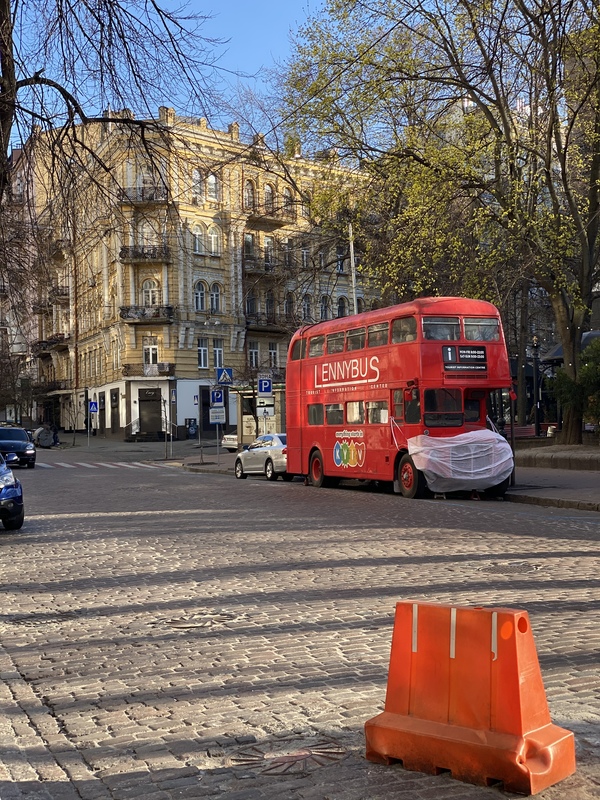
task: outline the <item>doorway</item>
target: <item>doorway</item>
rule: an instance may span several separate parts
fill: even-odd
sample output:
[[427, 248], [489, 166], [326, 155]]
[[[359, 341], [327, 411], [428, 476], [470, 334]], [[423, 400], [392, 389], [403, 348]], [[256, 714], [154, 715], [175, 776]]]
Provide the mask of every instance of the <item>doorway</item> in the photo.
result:
[[156, 434], [159, 438], [162, 434], [161, 395], [160, 389], [157, 388], [153, 389], [140, 389], [138, 393], [140, 433], [147, 434]]

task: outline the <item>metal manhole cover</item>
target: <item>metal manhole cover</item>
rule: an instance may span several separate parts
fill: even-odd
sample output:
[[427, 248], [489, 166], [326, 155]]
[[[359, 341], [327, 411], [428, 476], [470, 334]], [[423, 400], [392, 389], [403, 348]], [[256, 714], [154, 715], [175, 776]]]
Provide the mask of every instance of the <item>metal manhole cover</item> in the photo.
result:
[[55, 624], [59, 624], [65, 621], [75, 619], [81, 616], [81, 612], [77, 611], [64, 611], [62, 612], [36, 612], [28, 614], [12, 615], [4, 618], [5, 622], [16, 625], [30, 626], [31, 627], [40, 625]]
[[481, 568], [480, 571], [488, 573], [524, 574], [539, 571], [542, 565], [528, 562], [518, 562], [516, 563], [497, 563]]
[[222, 625], [232, 622], [242, 620], [244, 615], [239, 614], [222, 610], [213, 611], [165, 620], [164, 624], [177, 629], [205, 628]]
[[347, 755], [346, 750], [337, 743], [332, 741], [324, 740], [308, 744], [293, 740], [282, 740], [252, 746], [238, 752], [228, 758], [229, 766], [241, 768], [272, 776], [309, 773], [319, 768], [341, 760]]

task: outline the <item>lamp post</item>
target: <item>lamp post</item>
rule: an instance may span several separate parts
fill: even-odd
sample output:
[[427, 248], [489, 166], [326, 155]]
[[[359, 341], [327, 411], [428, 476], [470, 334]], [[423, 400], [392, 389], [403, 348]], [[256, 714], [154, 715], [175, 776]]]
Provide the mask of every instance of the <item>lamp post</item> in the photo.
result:
[[534, 336], [532, 341], [533, 363], [533, 385], [534, 417], [534, 422], [535, 436], [540, 437], [540, 411], [539, 388], [539, 341], [537, 336]]

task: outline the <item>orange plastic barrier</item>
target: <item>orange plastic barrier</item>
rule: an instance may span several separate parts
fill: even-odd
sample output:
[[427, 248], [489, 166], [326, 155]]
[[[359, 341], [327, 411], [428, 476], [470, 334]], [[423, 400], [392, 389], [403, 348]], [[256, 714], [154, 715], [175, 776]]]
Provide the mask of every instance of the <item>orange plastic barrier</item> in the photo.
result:
[[535, 794], [575, 772], [574, 735], [551, 722], [536, 651], [527, 613], [503, 608], [453, 607], [422, 603], [397, 603], [384, 712], [365, 723], [366, 758], [385, 765], [400, 760], [406, 769], [438, 774], [449, 771], [458, 780], [490, 786], [502, 781], [506, 791]]

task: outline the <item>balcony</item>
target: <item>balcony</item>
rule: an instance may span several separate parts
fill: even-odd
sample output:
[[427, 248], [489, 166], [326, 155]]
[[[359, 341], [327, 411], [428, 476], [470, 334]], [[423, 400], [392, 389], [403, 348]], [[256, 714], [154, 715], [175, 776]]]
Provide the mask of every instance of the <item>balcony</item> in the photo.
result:
[[48, 314], [51, 310], [51, 305], [48, 299], [44, 300], [39, 300], [32, 303], [32, 309], [33, 313], [38, 314]]
[[172, 377], [175, 373], [175, 364], [167, 362], [160, 362], [157, 364], [124, 364], [122, 367], [122, 373], [123, 377]]
[[50, 346], [47, 340], [38, 340], [31, 343], [31, 349], [33, 356], [37, 357], [43, 355], [48, 355], [50, 352]]
[[170, 247], [163, 245], [137, 245], [135, 246], [123, 246], [120, 250], [119, 257], [121, 261], [161, 262], [170, 261]]
[[280, 267], [280, 263], [273, 258], [258, 257], [244, 252], [243, 257], [244, 270], [246, 274], [272, 274]]
[[123, 306], [119, 308], [119, 312], [121, 319], [130, 324], [171, 324], [174, 320], [174, 306]]
[[296, 212], [295, 208], [288, 206], [278, 207], [274, 205], [263, 205], [257, 204], [250, 208], [244, 209], [248, 215], [248, 221], [257, 227], [274, 229], [296, 221]]
[[58, 351], [63, 350], [67, 350], [69, 345], [70, 334], [60, 333], [56, 333], [49, 337], [46, 341], [47, 346], [49, 350], [53, 350]]
[[294, 319], [285, 315], [272, 313], [266, 314], [250, 313], [246, 313], [246, 326], [248, 330], [267, 332], [286, 332], [290, 330], [295, 330], [293, 323]]
[[68, 380], [55, 380], [51, 381], [42, 381], [31, 384], [32, 391], [35, 395], [40, 396], [54, 392], [63, 392], [71, 388], [70, 381]]
[[50, 289], [49, 296], [50, 302], [56, 304], [68, 304], [70, 295], [68, 286], [63, 286], [55, 285]]
[[167, 201], [168, 193], [166, 187], [158, 185], [157, 186], [125, 187], [118, 190], [118, 199], [124, 203], [140, 204], [155, 203], [163, 203]]

